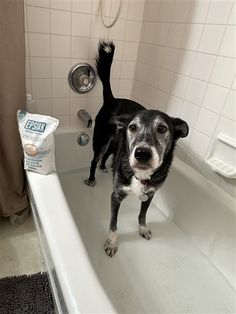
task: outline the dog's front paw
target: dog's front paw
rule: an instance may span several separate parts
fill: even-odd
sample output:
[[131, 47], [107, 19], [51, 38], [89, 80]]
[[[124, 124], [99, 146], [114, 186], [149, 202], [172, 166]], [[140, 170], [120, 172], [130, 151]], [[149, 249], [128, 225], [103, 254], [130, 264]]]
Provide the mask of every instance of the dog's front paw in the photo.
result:
[[141, 236], [146, 239], [149, 240], [151, 239], [152, 235], [150, 230], [147, 230], [149, 229], [145, 226], [143, 226], [139, 225], [139, 232], [140, 236]]
[[96, 181], [95, 180], [91, 180], [88, 179], [84, 180], [84, 183], [89, 186], [92, 187], [94, 187], [96, 185]]
[[117, 242], [114, 242], [108, 238], [106, 242], [105, 241], [105, 245], [104, 248], [106, 253], [109, 257], [113, 257], [115, 253], [116, 253], [118, 249], [118, 245]]
[[108, 238], [107, 239], [105, 243], [104, 248], [106, 253], [109, 257], [113, 257], [115, 253], [116, 253], [118, 249], [117, 236], [117, 231], [115, 230], [116, 231], [109, 230]]

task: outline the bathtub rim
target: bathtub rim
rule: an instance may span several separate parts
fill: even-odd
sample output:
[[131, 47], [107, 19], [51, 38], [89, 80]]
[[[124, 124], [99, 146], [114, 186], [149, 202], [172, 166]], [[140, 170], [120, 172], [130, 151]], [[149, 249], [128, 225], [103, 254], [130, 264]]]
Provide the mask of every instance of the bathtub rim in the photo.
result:
[[[98, 300], [101, 306], [101, 312], [112, 313], [117, 312], [108, 297], [93, 268], [77, 226], [72, 216], [72, 214], [65, 198], [63, 190], [57, 173], [53, 173], [49, 175], [42, 175], [33, 172], [27, 171], [27, 176], [33, 195], [35, 201], [38, 206], [42, 207], [38, 214], [49, 241], [49, 247], [52, 255], [59, 281], [69, 313], [82, 313], [86, 311], [82, 309], [78, 300], [78, 296], [75, 292], [83, 288], [77, 278], [75, 278], [74, 273], [78, 268], [77, 266], [71, 270], [71, 253], [74, 252], [74, 256], [73, 260], [80, 261], [83, 270], [81, 273], [86, 274], [82, 282], [87, 282], [88, 289], [93, 292], [88, 294], [94, 296], [99, 295]], [[231, 209], [235, 212], [234, 204], [236, 200], [213, 183], [208, 180], [190, 166], [175, 156], [172, 166], [174, 168], [189, 180], [193, 181], [197, 186], [201, 187], [201, 183], [206, 181], [208, 182], [207, 189], [211, 195], [213, 194], [220, 202], [224, 202]], [[55, 246], [54, 238], [58, 235], [62, 236], [60, 230], [60, 226], [64, 226], [64, 221], [68, 221], [69, 230], [65, 232], [59, 247]], [[62, 212], [59, 218], [56, 214], [47, 210], [48, 207], [55, 206], [55, 200], [57, 209]], [[54, 193], [45, 187], [49, 185], [54, 191], [59, 188], [60, 196], [55, 199]], [[89, 305], [88, 297], [85, 292], [83, 303]], [[78, 248], [73, 248], [69, 242], [73, 242], [78, 243]], [[56, 216], [57, 224], [53, 224], [53, 229], [48, 221], [54, 221]], [[108, 306], [109, 310], [104, 311], [104, 303]], [[48, 198], [49, 203], [45, 204], [45, 197]], [[74, 132], [74, 129], [68, 129], [67, 132]], [[65, 254], [66, 250], [70, 254]], [[74, 241], [70, 241], [71, 237]], [[95, 304], [96, 300], [92, 303]]]
[[[26, 171], [29, 185], [35, 203], [37, 207], [41, 207], [40, 211], [36, 209], [39, 218], [47, 238], [47, 243], [50, 250], [53, 261], [65, 302], [69, 313], [83, 313], [90, 310], [85, 310], [85, 306], [89, 307], [91, 303], [91, 298], [88, 299], [88, 293], [84, 291], [84, 283], [90, 292], [89, 294], [93, 299], [93, 304], [96, 304], [99, 313], [116, 313], [114, 306], [110, 301], [93, 268], [90, 261], [83, 242], [79, 234], [79, 231], [74, 221], [62, 189], [57, 173], [52, 173], [46, 176], [30, 171]], [[53, 192], [47, 189], [48, 184], [54, 191], [56, 190], [61, 193], [55, 198]], [[71, 252], [73, 252], [73, 263], [71, 263]], [[60, 215], [57, 215], [55, 208], [60, 211]], [[53, 208], [52, 212], [48, 210], [48, 207]], [[61, 229], [66, 229], [65, 232], [61, 233]], [[65, 221], [67, 222], [68, 229], [65, 225]], [[45, 204], [45, 198], [47, 198], [47, 204]], [[58, 241], [61, 245], [56, 245]], [[84, 301], [79, 303], [79, 299]], [[56, 223], [50, 223], [56, 220]], [[74, 275], [78, 273], [78, 277]], [[80, 279], [80, 275], [83, 277]]]

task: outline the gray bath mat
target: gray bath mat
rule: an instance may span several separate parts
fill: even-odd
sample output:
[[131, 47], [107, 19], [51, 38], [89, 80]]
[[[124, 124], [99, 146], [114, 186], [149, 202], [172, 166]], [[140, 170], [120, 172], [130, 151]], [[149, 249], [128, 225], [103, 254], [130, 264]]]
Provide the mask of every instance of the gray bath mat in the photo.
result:
[[35, 273], [37, 274], [7, 277], [0, 279], [0, 313], [3, 314], [50, 314], [54, 313], [54, 309], [52, 296], [48, 279], [46, 273]]

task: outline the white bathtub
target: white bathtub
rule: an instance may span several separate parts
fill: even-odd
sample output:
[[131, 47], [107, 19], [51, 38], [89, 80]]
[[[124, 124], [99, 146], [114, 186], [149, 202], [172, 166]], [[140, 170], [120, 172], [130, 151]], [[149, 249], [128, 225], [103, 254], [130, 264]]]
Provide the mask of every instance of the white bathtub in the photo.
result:
[[[139, 207], [139, 200], [134, 196], [129, 196], [122, 204], [118, 220], [119, 250], [112, 259], [106, 256], [103, 249], [109, 224], [110, 210], [111, 175], [97, 171], [97, 185], [93, 188], [84, 185], [82, 181], [88, 177], [88, 169], [92, 156], [91, 145], [80, 147], [77, 143], [77, 137], [81, 130], [67, 129], [56, 132], [56, 160], [59, 175], [55, 173], [45, 176], [31, 172], [27, 173], [31, 194], [31, 201], [37, 227], [39, 232], [56, 303], [59, 313], [83, 313], [205, 313], [218, 314], [235, 313], [235, 264], [236, 260], [235, 247], [235, 200], [178, 159], [174, 160], [168, 179], [153, 201], [146, 217], [153, 236], [150, 242], [139, 237], [137, 230], [137, 218]], [[84, 130], [91, 136], [91, 130]]]

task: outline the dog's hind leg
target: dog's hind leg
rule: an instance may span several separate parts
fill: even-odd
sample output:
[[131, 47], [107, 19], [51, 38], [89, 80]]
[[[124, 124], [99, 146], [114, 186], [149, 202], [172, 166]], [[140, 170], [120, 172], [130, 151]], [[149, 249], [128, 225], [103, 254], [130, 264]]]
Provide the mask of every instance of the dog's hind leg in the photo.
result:
[[151, 231], [149, 230], [148, 229], [146, 225], [146, 214], [150, 204], [153, 198], [154, 194], [153, 194], [151, 195], [150, 195], [147, 201], [141, 203], [141, 207], [140, 212], [138, 217], [139, 227], [139, 234], [144, 238], [148, 240], [152, 239], [151, 238]]
[[113, 143], [111, 142], [108, 148], [104, 154], [101, 161], [100, 169], [104, 171], [104, 172], [108, 172], [108, 171], [105, 164], [106, 164], [106, 162], [110, 155], [113, 154], [114, 150]]
[[96, 183], [95, 178], [95, 174], [98, 162], [99, 162], [101, 155], [101, 153], [97, 154], [94, 154], [94, 157], [91, 163], [90, 169], [90, 173], [89, 178], [84, 181], [85, 184], [92, 187], [95, 186]]
[[97, 166], [98, 163], [104, 153], [107, 149], [110, 143], [110, 139], [108, 138], [103, 138], [103, 142], [102, 143], [97, 140], [95, 141], [99, 143], [99, 145], [94, 146], [94, 155], [93, 159], [91, 163], [90, 170], [90, 174], [88, 179], [84, 181], [85, 184], [92, 187], [95, 186], [96, 183], [95, 178], [95, 174]]
[[116, 253], [118, 249], [117, 238], [117, 224], [118, 212], [120, 207], [121, 201], [128, 195], [123, 192], [113, 192], [111, 196], [111, 213], [110, 226], [108, 238], [105, 244], [104, 248], [107, 255], [111, 257]]

